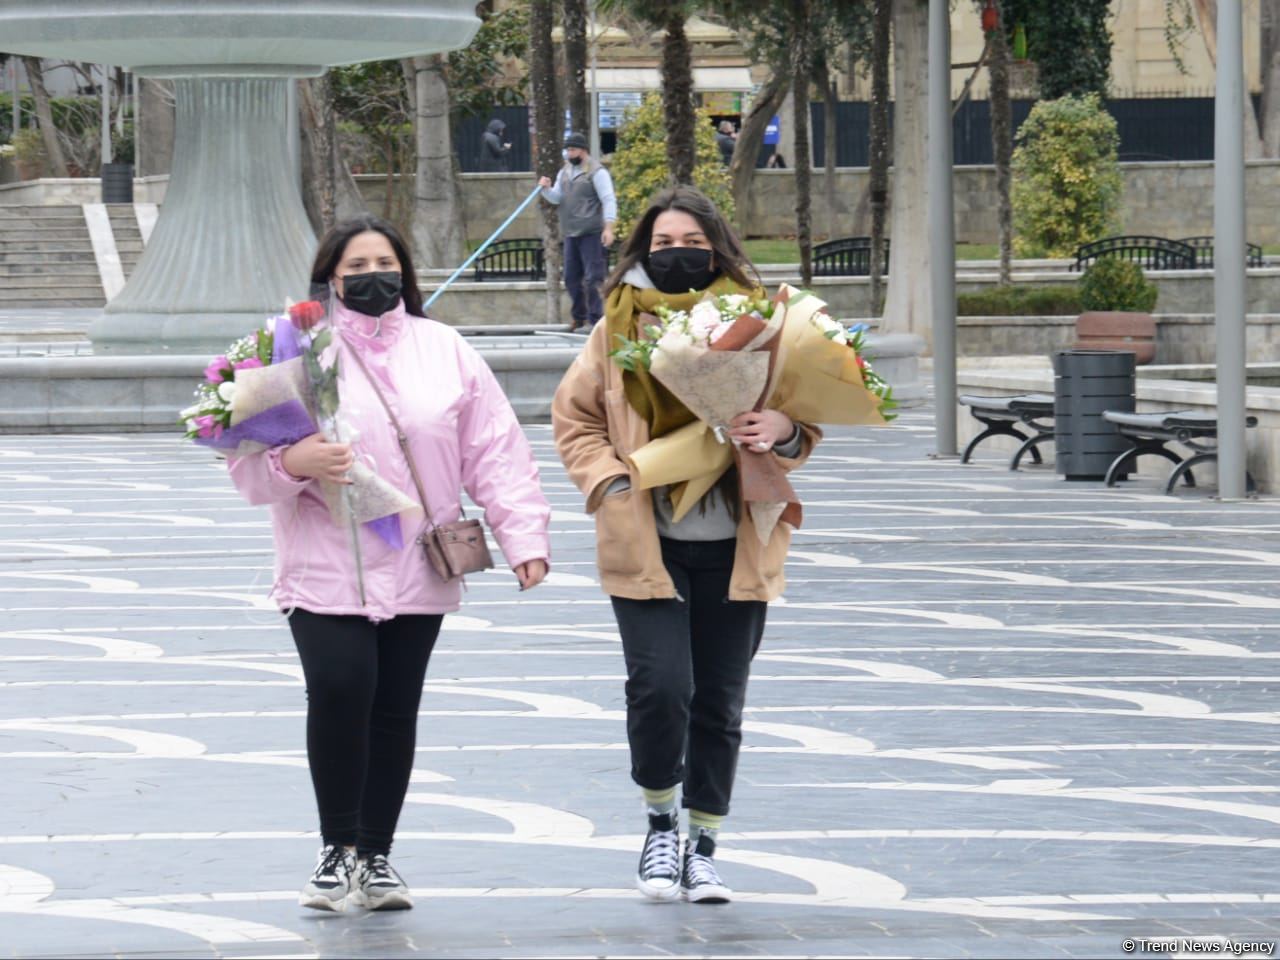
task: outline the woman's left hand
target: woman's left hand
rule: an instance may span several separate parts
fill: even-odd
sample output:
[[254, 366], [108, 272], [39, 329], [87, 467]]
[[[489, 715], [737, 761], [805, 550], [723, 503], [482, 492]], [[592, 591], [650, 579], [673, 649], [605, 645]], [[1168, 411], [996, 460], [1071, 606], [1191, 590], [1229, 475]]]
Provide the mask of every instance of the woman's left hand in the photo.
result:
[[729, 436], [753, 452], [761, 453], [768, 452], [777, 444], [788, 440], [794, 435], [795, 427], [794, 422], [784, 413], [774, 410], [743, 413], [730, 422]]
[[519, 581], [521, 591], [529, 590], [541, 583], [545, 578], [548, 572], [548, 566], [546, 561], [541, 559], [526, 562], [515, 567], [514, 571]]

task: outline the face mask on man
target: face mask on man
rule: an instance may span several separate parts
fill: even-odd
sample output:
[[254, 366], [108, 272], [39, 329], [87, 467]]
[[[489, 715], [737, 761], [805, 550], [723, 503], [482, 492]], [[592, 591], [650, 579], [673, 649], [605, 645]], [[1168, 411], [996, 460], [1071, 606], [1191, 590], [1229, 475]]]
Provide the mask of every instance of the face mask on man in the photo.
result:
[[579, 155], [568, 156], [568, 163], [574, 166], [580, 166], [583, 161], [583, 157]]
[[668, 247], [648, 253], [646, 260], [646, 270], [655, 287], [661, 292], [669, 294], [687, 293], [691, 290], [702, 290], [710, 286], [720, 272], [712, 267], [712, 252], [703, 248], [691, 247]]
[[347, 308], [370, 317], [379, 317], [395, 308], [401, 299], [402, 291], [402, 277], [400, 271], [381, 271], [349, 275], [343, 278], [343, 293], [340, 299]]

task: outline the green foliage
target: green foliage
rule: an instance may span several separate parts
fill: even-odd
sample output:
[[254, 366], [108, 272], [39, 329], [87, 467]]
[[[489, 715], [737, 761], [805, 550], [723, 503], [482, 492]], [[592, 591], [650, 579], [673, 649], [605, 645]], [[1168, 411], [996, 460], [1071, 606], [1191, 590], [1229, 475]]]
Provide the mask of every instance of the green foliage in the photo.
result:
[[[611, 167], [619, 209], [616, 231], [619, 238], [624, 238], [647, 208], [655, 194], [671, 183], [667, 159], [665, 118], [660, 94], [649, 93], [639, 107], [628, 110], [618, 135], [618, 144]], [[709, 113], [699, 109], [696, 133], [696, 162], [693, 183], [714, 202], [726, 220], [732, 222], [734, 215], [734, 205], [730, 179], [722, 161]]]
[[529, 42], [529, 18], [527, 5], [515, 5], [485, 18], [472, 41], [465, 49], [451, 52], [448, 56], [447, 76], [455, 116], [481, 114], [495, 106], [520, 105], [526, 102], [528, 94], [528, 75], [523, 69], [513, 77], [505, 73], [505, 64], [514, 60], [527, 61]]
[[1055, 100], [1068, 95], [1106, 94], [1110, 71], [1112, 39], [1108, 28], [1111, 0], [1003, 0], [1006, 24], [1010, 32], [1010, 43], [1018, 26], [1024, 26], [1027, 43], [1027, 57], [1038, 65], [1041, 97]]
[[1118, 232], [1122, 181], [1117, 160], [1118, 136], [1115, 120], [1106, 112], [1096, 94], [1082, 97], [1071, 96], [1037, 103], [1017, 134], [1019, 145], [1014, 153], [1012, 202], [1014, 207], [1015, 249], [1019, 257], [1071, 257], [1078, 246]]
[[1080, 292], [1076, 285], [1060, 285], [1040, 287], [1005, 285], [975, 292], [960, 293], [957, 297], [957, 312], [959, 316], [1069, 316], [1081, 313]]
[[1140, 266], [1134, 262], [1113, 257], [1107, 257], [1097, 261], [1086, 270], [1080, 281], [1080, 304], [1084, 311], [1117, 311], [1149, 313], [1154, 309], [1158, 295], [1157, 287], [1146, 279]]
[[43, 140], [39, 131], [33, 128], [23, 128], [11, 139], [15, 150], [15, 160], [20, 170], [26, 172], [28, 176], [32, 173], [42, 176], [48, 175], [47, 157]]

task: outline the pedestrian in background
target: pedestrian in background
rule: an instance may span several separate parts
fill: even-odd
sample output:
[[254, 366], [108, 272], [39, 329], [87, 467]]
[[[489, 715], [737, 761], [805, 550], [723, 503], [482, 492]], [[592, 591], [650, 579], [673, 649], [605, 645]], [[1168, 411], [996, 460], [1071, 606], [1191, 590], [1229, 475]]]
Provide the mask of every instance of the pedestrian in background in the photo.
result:
[[720, 122], [716, 136], [716, 141], [722, 155], [723, 163], [727, 167], [731, 164], [733, 155], [736, 147], [737, 133], [732, 122], [727, 119]]
[[506, 123], [500, 119], [494, 118], [489, 123], [482, 139], [479, 161], [480, 172], [505, 172], [509, 170], [512, 144], [506, 141]]
[[[598, 571], [603, 589], [611, 597], [627, 670], [625, 691], [632, 780], [641, 788], [649, 824], [635, 879], [640, 892], [654, 900], [723, 903], [732, 898], [712, 859], [734, 783], [750, 665], [763, 637], [768, 602], [780, 596], [791, 527], [780, 522], [763, 545], [742, 500], [737, 469], [731, 467], [689, 513], [677, 522], [668, 489], [635, 489], [629, 453], [696, 420], [691, 412], [643, 368], [624, 372], [610, 356], [617, 335], [636, 340], [644, 316], [660, 309], [689, 310], [707, 293], [763, 296], [757, 272], [714, 204], [691, 185], [662, 192], [636, 225], [607, 284], [606, 317], [564, 377], [553, 401], [552, 416], [558, 452], [596, 522]], [[786, 471], [803, 464], [821, 435], [815, 427], [795, 423], [781, 411], [767, 410], [736, 416], [728, 433], [746, 456], [777, 456]], [[688, 838], [681, 857], [678, 805], [688, 807]]]
[[566, 162], [554, 182], [544, 176], [539, 181], [544, 199], [560, 207], [560, 223], [564, 238], [563, 274], [571, 301], [574, 332], [589, 331], [603, 315], [601, 288], [606, 274], [606, 248], [613, 245], [617, 206], [612, 179], [608, 171], [590, 155], [586, 136], [576, 132], [568, 135], [564, 142]]

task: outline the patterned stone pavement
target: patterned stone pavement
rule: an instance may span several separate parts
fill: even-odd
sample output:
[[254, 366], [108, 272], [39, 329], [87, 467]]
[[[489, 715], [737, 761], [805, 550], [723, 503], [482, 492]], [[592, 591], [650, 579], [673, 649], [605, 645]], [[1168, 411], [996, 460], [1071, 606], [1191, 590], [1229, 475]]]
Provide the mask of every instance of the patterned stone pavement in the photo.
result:
[[1112, 491], [1030, 470], [1011, 475], [995, 455], [969, 467], [929, 459], [930, 412], [915, 410], [891, 430], [837, 431], [798, 480], [807, 516], [753, 676], [739, 780], [720, 860], [739, 897], [727, 907], [645, 903], [630, 885], [644, 822], [627, 774], [620, 651], [609, 608], [593, 581], [591, 525], [557, 463], [546, 427], [530, 427], [555, 511], [555, 571], [548, 586], [521, 596], [505, 572], [474, 577], [462, 614], [449, 618], [428, 677], [416, 771], [394, 858], [419, 898], [411, 913], [319, 916], [294, 905], [318, 845], [303, 746], [303, 692], [286, 628], [266, 604], [271, 547], [264, 512], [241, 504], [212, 457], [166, 437], [2, 437], [0, 453], [0, 957], [666, 956], [1121, 957], [1123, 940], [1188, 935], [1271, 942], [1280, 937], [1280, 817], [1275, 695], [1280, 686], [1278, 502], [1221, 505], [1201, 495], [1162, 497], [1153, 478]]

